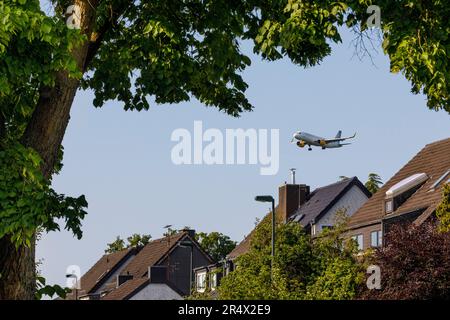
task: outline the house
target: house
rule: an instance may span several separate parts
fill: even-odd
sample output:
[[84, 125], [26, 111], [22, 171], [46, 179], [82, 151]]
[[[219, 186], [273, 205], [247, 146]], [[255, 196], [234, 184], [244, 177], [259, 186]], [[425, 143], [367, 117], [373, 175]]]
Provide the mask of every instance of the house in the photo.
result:
[[383, 235], [387, 233], [393, 224], [401, 222], [420, 224], [427, 220], [435, 218], [435, 211], [442, 198], [442, 187], [450, 181], [450, 137], [427, 145], [402, 168], [368, 201], [350, 218], [348, 235], [357, 241], [360, 250], [381, 246], [383, 242]]
[[[304, 184], [295, 184], [295, 179], [289, 184], [286, 183], [279, 187], [279, 203], [275, 210], [277, 217], [283, 222], [293, 222], [300, 223], [304, 228], [304, 230], [312, 236], [317, 236], [321, 231], [334, 225], [337, 212], [341, 210], [345, 210], [347, 215], [351, 216], [370, 198], [371, 194], [359, 180], [357, 177], [351, 177], [316, 189], [310, 192], [310, 187]], [[226, 273], [233, 269], [233, 262], [236, 258], [245, 253], [249, 250], [252, 237], [255, 229], [228, 255], [228, 265], [226, 268]]]
[[180, 299], [184, 296], [189, 295], [194, 282], [193, 276], [193, 270], [198, 267], [213, 264], [213, 260], [200, 246], [195, 239], [195, 230], [183, 230], [173, 235], [151, 241], [146, 246], [126, 249], [102, 256], [80, 279], [80, 289], [74, 290], [67, 299], [92, 300], [129, 300], [138, 299], [142, 300], [159, 299]]

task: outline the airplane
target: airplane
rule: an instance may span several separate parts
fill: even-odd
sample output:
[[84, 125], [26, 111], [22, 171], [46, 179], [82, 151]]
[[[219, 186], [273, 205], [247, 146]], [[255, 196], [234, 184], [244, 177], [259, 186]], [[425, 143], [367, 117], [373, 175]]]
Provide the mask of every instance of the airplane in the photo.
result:
[[318, 146], [323, 148], [321, 149], [332, 148], [339, 148], [345, 145], [348, 145], [352, 143], [341, 143], [346, 140], [354, 138], [356, 136], [356, 132], [353, 136], [341, 138], [342, 131], [340, 129], [334, 138], [327, 139], [307, 133], [298, 131], [293, 134], [293, 138], [290, 140], [292, 144], [296, 139], [296, 145], [301, 148], [308, 144], [308, 151], [312, 150], [311, 146]]

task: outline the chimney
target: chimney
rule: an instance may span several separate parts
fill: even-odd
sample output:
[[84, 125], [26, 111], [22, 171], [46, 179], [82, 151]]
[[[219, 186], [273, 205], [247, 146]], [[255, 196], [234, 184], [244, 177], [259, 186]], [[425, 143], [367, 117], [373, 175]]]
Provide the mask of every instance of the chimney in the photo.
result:
[[306, 202], [308, 199], [310, 191], [310, 187], [304, 184], [295, 184], [295, 169], [290, 169], [291, 173], [291, 183], [289, 184], [285, 183], [285, 184], [279, 187], [279, 194], [278, 215], [282, 220], [283, 222], [287, 222], [292, 214], [295, 213], [299, 206]]
[[193, 239], [195, 239], [196, 231], [193, 229], [187, 228], [187, 227], [185, 228], [181, 231], [187, 232], [188, 235]]
[[290, 170], [291, 174], [291, 184], [295, 185], [295, 176], [296, 170], [295, 168], [291, 168]]

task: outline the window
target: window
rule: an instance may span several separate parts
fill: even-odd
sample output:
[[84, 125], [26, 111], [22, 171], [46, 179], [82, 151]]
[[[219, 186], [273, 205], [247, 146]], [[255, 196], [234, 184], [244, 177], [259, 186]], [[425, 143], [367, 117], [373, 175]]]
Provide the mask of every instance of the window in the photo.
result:
[[352, 239], [356, 241], [358, 246], [358, 250], [362, 251], [363, 249], [363, 235], [361, 234], [359, 234], [352, 237]]
[[211, 290], [215, 290], [217, 286], [217, 273], [214, 272], [210, 274], [210, 284]]
[[385, 203], [385, 212], [388, 213], [394, 212], [393, 211], [393, 200], [387, 200]]
[[380, 229], [379, 231], [375, 231], [371, 232], [371, 247], [381, 247], [382, 243], [382, 232]]
[[198, 292], [202, 292], [205, 290], [206, 286], [206, 272], [201, 272], [203, 273], [198, 273], [196, 277], [196, 284], [197, 290]]

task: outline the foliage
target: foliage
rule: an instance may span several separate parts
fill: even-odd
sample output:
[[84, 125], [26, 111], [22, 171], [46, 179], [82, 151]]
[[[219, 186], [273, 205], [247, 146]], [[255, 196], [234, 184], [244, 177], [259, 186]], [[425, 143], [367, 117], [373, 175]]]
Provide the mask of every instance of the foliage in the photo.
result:
[[449, 232], [450, 230], [450, 183], [446, 183], [446, 184], [443, 188], [443, 197], [441, 202], [439, 205], [436, 209], [436, 215], [438, 218], [440, 222], [439, 229], [444, 232]]
[[[31, 244], [33, 234], [40, 227], [45, 231], [59, 230], [57, 219], [65, 219], [65, 228], [72, 231], [77, 238], [81, 237], [81, 221], [86, 213], [87, 202], [83, 196], [75, 198], [56, 193], [50, 186], [50, 181], [42, 176], [40, 169], [41, 160], [38, 154], [20, 143], [20, 138], [32, 113], [38, 97], [40, 86], [53, 86], [55, 82], [55, 72], [61, 70], [66, 70], [71, 77], [82, 77], [72, 56], [71, 50], [83, 41], [83, 37], [76, 31], [68, 29], [63, 21], [54, 17], [48, 17], [40, 9], [40, 2], [36, 0], [7, 0], [0, 3], [0, 164], [0, 238], [7, 236], [18, 246]], [[61, 162], [54, 167], [55, 173], [61, 169]], [[62, 148], [60, 149], [60, 160], [62, 157]]]
[[365, 299], [415, 299], [449, 299], [450, 295], [450, 233], [439, 232], [433, 223], [425, 223], [420, 226], [408, 225], [396, 225], [385, 236], [385, 246], [375, 250], [372, 262], [381, 268], [381, 290], [370, 290], [363, 288], [361, 297]]
[[127, 243], [121, 238], [118, 235], [115, 240], [115, 241], [112, 242], [107, 244], [107, 248], [104, 253], [112, 253], [120, 251], [124, 249], [125, 249], [133, 247], [144, 246], [149, 243], [150, 239], [151, 239], [151, 235], [141, 234], [143, 235], [137, 234], [135, 233], [127, 238]]
[[137, 234], [136, 233], [131, 236], [127, 238], [128, 243], [128, 247], [131, 247], [144, 246], [150, 242], [151, 236], [150, 234], [141, 234], [143, 235]]
[[46, 295], [50, 297], [51, 298], [56, 295], [57, 296], [64, 299], [66, 297], [67, 293], [71, 293], [71, 289], [67, 288], [62, 288], [61, 286], [57, 285], [46, 285], [46, 280], [43, 276], [38, 276], [36, 280], [37, 280], [37, 292], [36, 290], [35, 296], [37, 300], [41, 300], [44, 295]]
[[[115, 20], [108, 32], [102, 33], [98, 50], [88, 65], [81, 85], [95, 92], [94, 106], [101, 106], [108, 100], [115, 99], [123, 102], [126, 109], [149, 109], [147, 97], [153, 96], [156, 103], [175, 103], [195, 97], [204, 104], [214, 106], [233, 116], [252, 108], [244, 94], [247, 86], [240, 74], [252, 61], [240, 51], [240, 40], [254, 41], [254, 51], [267, 60], [275, 60], [287, 56], [296, 64], [306, 67], [318, 64], [331, 52], [331, 44], [340, 42], [339, 26], [361, 26], [360, 30], [366, 30], [367, 6], [372, 2], [364, 0], [334, 1], [329, 0], [316, 2], [297, 0], [273, 1], [211, 1], [206, 4], [199, 0], [186, 2], [160, 1], [128, 3], [124, 0], [101, 0], [96, 10], [95, 31], [100, 33], [103, 25]], [[82, 77], [72, 56], [72, 50], [87, 39], [77, 31], [66, 28], [64, 13], [69, 1], [55, 1], [55, 15], [49, 16], [41, 11], [39, 0], [5, 0], [0, 5], [0, 109], [0, 132], [6, 131], [6, 136], [18, 142], [33, 111], [42, 87], [55, 85], [55, 71], [66, 70], [71, 77]], [[449, 70], [448, 49], [449, 7], [440, 1], [431, 1], [428, 5], [416, 0], [400, 4], [385, 0], [378, 1], [382, 14], [383, 48], [391, 59], [391, 72], [402, 72], [411, 83], [413, 92], [427, 94], [429, 108], [450, 110], [448, 96]], [[18, 226], [7, 226], [13, 232]]]
[[374, 194], [379, 190], [383, 183], [381, 178], [378, 174], [374, 173], [370, 173], [368, 177], [368, 179], [366, 183], [365, 182], [365, 187], [373, 194]]
[[0, 28], [0, 119], [3, 120], [0, 126], [5, 125], [9, 137], [20, 138], [33, 111], [39, 95], [39, 87], [44, 86], [53, 86], [55, 82], [55, 73], [60, 70], [66, 70], [71, 77], [82, 77], [80, 73], [70, 51], [84, 40], [78, 31], [68, 29], [64, 21], [56, 17], [46, 16], [40, 9], [40, 0], [5, 0], [0, 3], [0, 15], [1, 19]]
[[8, 235], [16, 245], [29, 245], [37, 227], [47, 231], [60, 230], [56, 219], [65, 219], [65, 229], [72, 231], [77, 238], [81, 238], [82, 234], [81, 227], [81, 221], [86, 214], [85, 210], [87, 203], [84, 197], [74, 198], [59, 194], [49, 187], [49, 182], [43, 177], [39, 168], [41, 160], [38, 154], [32, 150], [17, 143], [2, 144], [3, 147], [0, 152], [0, 238]]
[[218, 232], [204, 233], [206, 232], [198, 232], [195, 237], [203, 249], [212, 257], [214, 261], [218, 262], [223, 260], [236, 246], [236, 242], [231, 240], [230, 237]]
[[[287, 57], [294, 63], [303, 67], [315, 66], [331, 53], [331, 44], [341, 42], [339, 27], [346, 25], [352, 28], [359, 25], [363, 33], [366, 28], [367, 8], [374, 1], [368, 0], [333, 1], [273, 0], [226, 1], [220, 0], [154, 1], [103, 0], [94, 2], [95, 20], [89, 46], [98, 46], [85, 62], [84, 70], [78, 70], [74, 57], [78, 49], [89, 40], [78, 31], [66, 28], [65, 11], [71, 2], [66, 0], [53, 0], [55, 15], [49, 16], [40, 9], [40, 0], [5, 0], [0, 2], [0, 147], [1, 154], [0, 205], [0, 238], [9, 234], [16, 244], [30, 244], [30, 237], [40, 225], [47, 231], [59, 229], [54, 219], [61, 218], [66, 219], [66, 228], [81, 236], [80, 226], [87, 204], [84, 197], [72, 198], [57, 194], [39, 172], [39, 162], [37, 155], [20, 144], [25, 129], [45, 88], [62, 85], [56, 81], [56, 75], [61, 71], [73, 78], [82, 79], [81, 87], [95, 92], [94, 106], [100, 107], [108, 100], [121, 100], [126, 110], [147, 110], [150, 106], [148, 101], [150, 97], [157, 103], [176, 103], [194, 98], [234, 117], [253, 108], [245, 95], [248, 86], [242, 77], [243, 70], [251, 64], [250, 58], [241, 52], [240, 44], [246, 40], [253, 41], [255, 53], [270, 61]], [[428, 108], [436, 110], [443, 109], [450, 113], [449, 88], [450, 79], [449, 56], [450, 39], [448, 35], [450, 8], [445, 1], [402, 1], [378, 0], [382, 15], [383, 50], [389, 56], [392, 73], [401, 72], [411, 84], [413, 93], [426, 95]]]
[[276, 230], [276, 246], [273, 273], [273, 281], [271, 281], [271, 254], [270, 237], [271, 223], [270, 219], [263, 219], [256, 229], [249, 252], [239, 257], [237, 261], [238, 268], [222, 279], [218, 290], [220, 299], [349, 299], [355, 296], [358, 288], [364, 277], [361, 265], [357, 262], [355, 257], [356, 247], [351, 243], [341, 241], [346, 221], [342, 220], [336, 224], [336, 228], [324, 231], [319, 238], [313, 239], [305, 233], [301, 225], [294, 222], [285, 224], [278, 224]]

